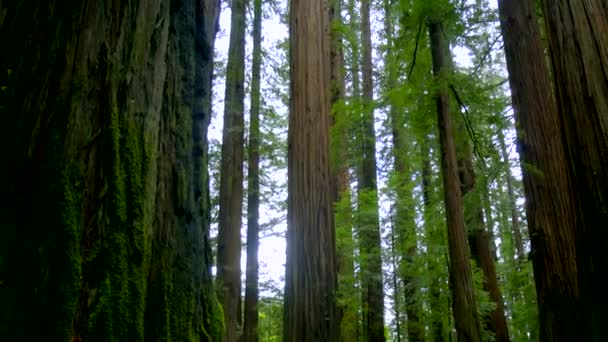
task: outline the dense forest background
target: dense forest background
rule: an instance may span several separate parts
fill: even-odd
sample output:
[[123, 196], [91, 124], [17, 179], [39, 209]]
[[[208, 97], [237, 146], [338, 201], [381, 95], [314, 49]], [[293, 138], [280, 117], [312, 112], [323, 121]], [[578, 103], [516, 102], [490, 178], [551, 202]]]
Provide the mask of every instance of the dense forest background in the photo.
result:
[[607, 268], [608, 168], [608, 2], [600, 0], [196, 0], [97, 1], [77, 4], [32, 0], [0, 1], [0, 171], [0, 341], [349, 341], [604, 341], [607, 297], [599, 277]]

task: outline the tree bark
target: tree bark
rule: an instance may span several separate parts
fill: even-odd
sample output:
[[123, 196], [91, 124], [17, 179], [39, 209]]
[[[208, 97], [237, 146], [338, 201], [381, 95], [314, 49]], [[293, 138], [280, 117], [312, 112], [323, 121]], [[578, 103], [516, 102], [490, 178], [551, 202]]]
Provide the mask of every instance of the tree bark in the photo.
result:
[[566, 142], [562, 134], [565, 121], [558, 115], [542, 45], [533, 0], [517, 2], [500, 0], [499, 5], [500, 17], [516, 121], [521, 130], [516, 137], [522, 165], [522, 175], [526, 197], [526, 209], [530, 239], [532, 249], [530, 254], [533, 264], [539, 308], [540, 341], [563, 341], [583, 339], [581, 325], [580, 290], [575, 250], [575, 229], [577, 220], [573, 202], [574, 198], [571, 175], [564, 162], [568, 157], [564, 149]]
[[558, 114], [562, 120], [562, 133], [565, 138], [567, 155], [566, 162], [570, 170], [570, 179], [575, 190], [571, 201], [578, 215], [575, 228], [576, 252], [581, 310], [573, 311], [579, 315], [579, 325], [570, 332], [581, 331], [587, 332], [585, 339], [591, 341], [608, 340], [608, 333], [602, 325], [608, 320], [608, 314], [604, 308], [608, 303], [608, 294], [598, 280], [608, 265], [608, 250], [603, 243], [608, 237], [608, 136], [608, 18], [603, 10], [606, 4], [605, 0], [574, 1], [570, 0], [542, 0], [550, 54]]
[[248, 194], [247, 217], [247, 251], [244, 320], [243, 342], [257, 342], [259, 338], [258, 327], [259, 313], [258, 306], [259, 292], [258, 288], [259, 270], [258, 258], [259, 234], [260, 179], [259, 175], [260, 145], [260, 102], [261, 98], [260, 89], [260, 77], [262, 61], [262, 0], [254, 0], [253, 39], [253, 50], [250, 117], [248, 160]]
[[333, 223], [331, 179], [329, 160], [330, 80], [330, 63], [329, 8], [326, 0], [292, 0], [290, 11], [290, 63], [291, 87], [288, 141], [288, 214], [284, 320], [284, 342], [319, 341], [339, 341], [339, 325], [335, 300], [337, 285], [335, 234]]
[[363, 78], [362, 87], [363, 92], [362, 101], [362, 116], [361, 120], [362, 130], [361, 142], [362, 146], [362, 162], [360, 178], [359, 193], [360, 240], [362, 257], [361, 264], [363, 296], [363, 337], [365, 341], [385, 341], [384, 330], [384, 304], [381, 248], [377, 188], [376, 159], [375, 160], [376, 142], [374, 124], [372, 47], [371, 38], [370, 7], [370, 0], [362, 0], [361, 5], [362, 54], [362, 74]]
[[449, 64], [446, 54], [448, 50], [441, 24], [432, 21], [429, 25], [433, 71], [439, 83], [439, 89], [436, 95], [439, 131], [442, 154], [441, 160], [443, 175], [445, 199], [445, 205], [448, 233], [448, 237], [450, 285], [452, 291], [454, 316], [458, 341], [464, 341], [481, 342], [481, 329], [475, 301], [472, 275], [463, 210], [463, 206], [452, 123], [449, 94], [445, 79]]
[[0, 54], [1, 109], [3, 120], [1, 127], [0, 215], [0, 335], [6, 340], [67, 341], [217, 340], [221, 333], [221, 319], [212, 287], [210, 249], [208, 242], [208, 208], [206, 180], [206, 126], [210, 117], [211, 75], [217, 13], [216, 1], [131, 1], [128, 6], [117, 1], [93, 1], [75, 7], [58, 1], [20, 1], [0, 6], [0, 40], [12, 48]]
[[241, 253], [241, 232], [243, 189], [244, 135], [244, 80], [245, 58], [246, 10], [247, 0], [232, 0], [231, 5], [231, 28], [226, 77], [225, 101], [222, 143], [222, 153], [220, 171], [220, 178], [217, 276], [218, 298], [224, 309], [225, 332], [223, 342], [236, 342], [241, 334], [241, 269], [240, 265]]

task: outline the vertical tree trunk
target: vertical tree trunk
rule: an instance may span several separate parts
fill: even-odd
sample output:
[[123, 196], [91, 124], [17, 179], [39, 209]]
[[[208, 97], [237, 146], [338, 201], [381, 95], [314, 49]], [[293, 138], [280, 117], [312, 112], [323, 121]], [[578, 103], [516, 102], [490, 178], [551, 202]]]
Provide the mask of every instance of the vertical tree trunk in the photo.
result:
[[599, 280], [608, 265], [608, 250], [603, 243], [608, 237], [608, 133], [608, 18], [605, 11], [606, 0], [573, 1], [569, 0], [542, 0], [553, 73], [558, 115], [563, 120], [562, 131], [566, 141], [567, 158], [562, 160], [568, 163], [572, 183], [575, 189], [572, 203], [575, 207], [578, 217], [575, 235], [581, 309], [578, 313], [580, 325], [571, 331], [588, 331], [586, 340], [593, 341], [608, 340], [608, 333], [603, 325], [608, 319], [605, 307], [608, 303], [608, 294]]
[[[430, 157], [430, 152], [428, 147], [427, 136], [422, 143], [422, 156], [423, 160], [422, 171], [422, 189], [424, 212], [424, 217], [426, 232], [429, 235], [433, 235], [430, 222], [432, 209], [431, 202], [431, 180], [432, 174]], [[438, 281], [435, 277], [429, 285], [431, 318], [430, 326], [431, 336], [433, 337], [432, 341], [439, 342], [443, 342], [445, 341], [443, 333], [444, 331], [443, 320], [438, 318], [438, 313], [443, 311], [441, 307], [440, 289]], [[429, 254], [433, 255], [434, 250], [431, 250]]]
[[361, 262], [363, 297], [363, 337], [366, 342], [385, 341], [384, 330], [384, 305], [381, 248], [377, 188], [376, 161], [375, 157], [376, 143], [374, 124], [372, 46], [371, 39], [370, 0], [361, 0], [362, 57], [363, 92], [362, 129], [362, 163], [359, 190], [360, 239], [362, 260]]
[[[424, 327], [420, 321], [419, 316], [420, 307], [417, 301], [418, 294], [416, 278], [411, 274], [416, 272], [413, 259], [417, 256], [416, 243], [416, 225], [414, 216], [415, 208], [413, 201], [411, 187], [411, 169], [407, 163], [408, 154], [406, 145], [404, 109], [390, 103], [389, 113], [393, 143], [394, 172], [396, 181], [395, 190], [397, 196], [393, 229], [398, 237], [399, 245], [396, 252], [400, 255], [401, 267], [395, 270], [403, 280], [403, 284], [405, 299], [405, 307], [407, 318], [408, 341], [415, 342], [424, 341]], [[385, 1], [384, 5], [385, 13], [385, 31], [388, 48], [385, 64], [387, 81], [386, 88], [389, 92], [397, 87], [398, 79], [398, 70], [396, 58], [393, 52], [396, 48], [394, 43], [392, 10], [390, 1]]]
[[241, 236], [243, 180], [244, 142], [244, 80], [245, 58], [246, 6], [248, 0], [232, 0], [231, 5], [231, 23], [230, 38], [226, 76], [224, 119], [221, 165], [220, 170], [220, 184], [217, 275], [218, 298], [224, 309], [225, 331], [223, 342], [236, 342], [241, 332], [241, 270], [240, 266], [241, 252]]
[[440, 24], [432, 21], [429, 25], [429, 33], [431, 40], [431, 47], [433, 71], [439, 82], [439, 90], [436, 95], [438, 119], [442, 156], [441, 160], [443, 173], [446, 213], [448, 231], [450, 268], [450, 285], [453, 296], [453, 306], [455, 323], [458, 341], [464, 341], [481, 342], [481, 329], [475, 301], [474, 292], [464, 216], [456, 153], [450, 108], [450, 101], [445, 79], [449, 63], [445, 52], [449, 50]]
[[290, 63], [291, 87], [288, 141], [288, 214], [284, 322], [284, 342], [322, 341], [339, 341], [339, 327], [335, 299], [337, 284], [335, 248], [335, 233], [333, 225], [331, 178], [329, 163], [330, 65], [329, 8], [326, 0], [293, 0], [291, 4], [290, 23]]
[[253, 51], [250, 119], [248, 158], [248, 194], [247, 217], [247, 251], [244, 320], [243, 342], [255, 342], [259, 341], [258, 326], [258, 302], [259, 292], [258, 288], [259, 268], [258, 262], [259, 230], [260, 179], [259, 175], [260, 123], [260, 77], [262, 61], [262, 49], [261, 45], [262, 29], [262, 0], [254, 0], [253, 39]]
[[354, 242], [352, 236], [351, 203], [348, 154], [348, 133], [349, 123], [342, 108], [345, 95], [344, 60], [343, 37], [339, 28], [342, 23], [341, 13], [342, 5], [342, 0], [330, 0], [331, 44], [331, 104], [332, 108], [331, 115], [331, 133], [330, 137], [331, 149], [331, 158], [330, 162], [333, 192], [333, 201], [337, 246], [337, 270], [339, 278], [340, 313], [340, 332], [341, 340], [347, 342], [357, 342], [358, 319], [357, 306], [353, 300], [356, 296], [354, 265]]
[[514, 180], [511, 171], [511, 167], [505, 141], [504, 133], [499, 130], [499, 138], [500, 150], [505, 166], [507, 192], [511, 209], [511, 220], [513, 237], [514, 237], [515, 248], [517, 255], [518, 263], [525, 262], [525, 255], [522, 236], [519, 221], [519, 215], [516, 202], [515, 192], [513, 186]]
[[[93, 1], [77, 7], [54, 1], [22, 1], [0, 6], [0, 40], [12, 48], [0, 54], [1, 109], [3, 120], [0, 130], [2, 158], [0, 185], [0, 221], [0, 335], [6, 340], [67, 341], [217, 340], [221, 333], [221, 322], [215, 302], [210, 271], [211, 261], [207, 236], [208, 210], [206, 179], [206, 141], [200, 133], [205, 132], [210, 112], [211, 76], [217, 7], [216, 1], [132, 1], [128, 5], [113, 1]], [[192, 157], [198, 153], [201, 158], [195, 163]]]
[[549, 341], [585, 339], [579, 330], [581, 313], [579, 304], [580, 296], [575, 250], [575, 231], [576, 219], [573, 207], [573, 194], [569, 171], [562, 161], [569, 160], [564, 150], [565, 142], [561, 133], [563, 125], [562, 119], [558, 116], [539, 32], [534, 3], [530, 0], [515, 2], [502, 0], [498, 2], [511, 88], [516, 121], [522, 132], [516, 136], [522, 165], [522, 175], [526, 197], [526, 209], [536, 287], [539, 306], [540, 340]]

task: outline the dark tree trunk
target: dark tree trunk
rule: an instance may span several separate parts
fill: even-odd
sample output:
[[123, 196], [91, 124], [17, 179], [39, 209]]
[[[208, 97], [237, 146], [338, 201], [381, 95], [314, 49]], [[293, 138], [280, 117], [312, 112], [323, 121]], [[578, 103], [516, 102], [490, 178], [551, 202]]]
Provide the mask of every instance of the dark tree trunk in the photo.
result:
[[444, 184], [446, 218], [448, 230], [448, 237], [450, 285], [453, 297], [453, 307], [456, 330], [459, 341], [481, 342], [481, 329], [475, 301], [471, 265], [469, 259], [469, 249], [463, 211], [463, 206], [452, 123], [449, 94], [445, 79], [450, 65], [446, 55], [448, 48], [440, 23], [431, 22], [429, 26], [433, 71], [439, 83], [439, 89], [436, 95], [439, 131], [442, 156], [441, 160]]
[[[604, 307], [608, 304], [608, 294], [599, 280], [608, 266], [608, 250], [604, 243], [608, 237], [608, 30], [608, 17], [602, 9], [607, 5], [605, 0], [574, 1], [570, 0], [542, 0], [553, 73], [558, 116], [563, 120], [562, 131], [566, 144], [567, 158], [562, 160], [567, 162], [570, 169], [570, 178], [574, 187], [572, 202], [578, 215], [575, 234], [576, 242], [576, 257], [581, 305], [580, 310], [574, 311], [579, 317], [580, 326], [572, 327], [571, 333], [579, 332], [578, 340], [599, 341], [608, 340], [608, 332], [603, 325], [608, 319], [608, 314]], [[555, 337], [558, 331], [552, 330]], [[562, 334], [559, 339], [566, 339]]]
[[247, 253], [245, 294], [243, 342], [257, 342], [259, 338], [258, 327], [259, 313], [258, 306], [259, 292], [258, 288], [259, 268], [258, 260], [259, 232], [260, 180], [259, 174], [260, 126], [260, 77], [262, 61], [262, 49], [261, 45], [262, 31], [262, 0], [254, 0], [253, 39], [253, 50], [250, 117], [248, 160], [248, 194], [247, 217]]
[[329, 8], [326, 0], [292, 0], [290, 11], [290, 73], [291, 77], [289, 130], [288, 135], [288, 214], [284, 320], [284, 342], [327, 341], [339, 341], [339, 323], [335, 300], [337, 285], [335, 234], [333, 223], [331, 176], [329, 162], [330, 81], [331, 63], [330, 59]]
[[569, 158], [564, 150], [565, 142], [562, 133], [563, 122], [557, 112], [536, 18], [534, 1], [530, 0], [516, 2], [500, 0], [499, 10], [516, 121], [522, 132], [516, 136], [522, 165], [522, 175], [526, 197], [526, 209], [531, 246], [530, 257], [533, 263], [539, 308], [540, 341], [562, 341], [585, 340], [581, 326], [580, 290], [575, 250], [575, 229], [577, 221], [573, 206], [573, 193], [570, 173], [564, 163]]
[[222, 152], [220, 171], [221, 178], [220, 185], [218, 240], [217, 281], [218, 298], [224, 309], [224, 320], [226, 326], [223, 342], [236, 342], [241, 332], [241, 248], [241, 234], [243, 186], [244, 136], [244, 80], [245, 58], [246, 10], [247, 0], [232, 0], [231, 5], [231, 28], [226, 77], [225, 101]]
[[221, 334], [221, 319], [212, 288], [210, 247], [208, 242], [207, 127], [210, 117], [212, 61], [218, 5], [215, 1], [132, 1], [128, 5], [113, 1], [93, 1], [77, 6], [54, 1], [22, 1], [0, 6], [0, 41], [11, 47], [0, 55], [0, 78], [1, 146], [3, 158], [0, 168], [0, 222], [0, 337], [7, 341], [68, 341], [217, 340]]
[[361, 126], [362, 162], [359, 183], [359, 223], [361, 252], [362, 258], [361, 263], [363, 298], [363, 339], [370, 342], [385, 341], [384, 330], [384, 305], [381, 248], [377, 188], [376, 159], [375, 160], [376, 140], [374, 126], [373, 93], [373, 77], [370, 11], [370, 0], [362, 0], [361, 6], [362, 54], [362, 74], [363, 78], [362, 87], [363, 92], [362, 101], [362, 113]]

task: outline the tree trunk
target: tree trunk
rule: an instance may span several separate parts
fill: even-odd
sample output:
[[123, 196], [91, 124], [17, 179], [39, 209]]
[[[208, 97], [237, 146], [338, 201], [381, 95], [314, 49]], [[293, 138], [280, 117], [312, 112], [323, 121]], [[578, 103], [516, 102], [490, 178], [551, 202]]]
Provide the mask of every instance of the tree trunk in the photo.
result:
[[12, 48], [1, 53], [0, 96], [2, 155], [0, 191], [3, 202], [0, 211], [0, 335], [7, 340], [40, 341], [68, 341], [217, 340], [221, 334], [221, 321], [212, 286], [208, 224], [206, 131], [210, 116], [212, 62], [218, 4], [214, 1], [131, 1], [128, 5], [113, 1], [95, 1], [76, 6], [54, 1], [22, 1], [0, 6], [0, 40]]
[[499, 138], [498, 136], [502, 156], [505, 167], [507, 192], [511, 211], [511, 220], [512, 230], [518, 262], [519, 263], [525, 262], [525, 255], [522, 236], [519, 221], [519, 215], [516, 202], [515, 192], [513, 186], [514, 180], [511, 171], [511, 167], [505, 141], [504, 133], [499, 130]]
[[226, 76], [224, 119], [222, 153], [220, 171], [220, 178], [217, 276], [218, 298], [224, 309], [225, 332], [223, 342], [236, 342], [241, 332], [241, 242], [242, 205], [243, 195], [244, 127], [244, 85], [246, 13], [247, 0], [232, 0], [231, 5], [231, 23], [230, 38]]
[[586, 340], [581, 334], [580, 326], [581, 309], [579, 305], [580, 295], [575, 250], [575, 231], [576, 219], [573, 207], [573, 194], [569, 171], [562, 161], [569, 160], [564, 150], [565, 142], [562, 136], [563, 121], [558, 115], [551, 86], [550, 79], [541, 42], [534, 4], [531, 0], [517, 2], [501, 0], [499, 4], [500, 16], [516, 121], [522, 132], [516, 136], [522, 165], [522, 175], [526, 197], [526, 209], [531, 246], [530, 256], [533, 264], [539, 308], [540, 341], [557, 341]]
[[442, 154], [441, 159], [444, 183], [445, 205], [448, 233], [450, 285], [453, 296], [453, 307], [456, 330], [459, 341], [481, 342], [481, 329], [475, 301], [474, 292], [464, 216], [456, 153], [450, 108], [450, 102], [447, 85], [445, 84], [448, 67], [448, 62], [446, 54], [448, 50], [441, 24], [433, 22], [429, 24], [429, 33], [431, 40], [431, 48], [433, 72], [439, 82], [439, 89], [436, 95], [439, 131]]
[[[428, 137], [424, 137], [424, 141], [422, 143], [422, 156], [423, 160], [422, 171], [422, 189], [424, 212], [424, 223], [425, 221], [426, 234], [430, 236], [433, 235], [433, 230], [430, 223], [432, 210], [431, 201], [431, 181], [432, 173], [430, 152], [428, 146]], [[432, 341], [439, 342], [444, 342], [444, 327], [442, 319], [437, 319], [439, 311], [443, 313], [440, 295], [440, 287], [437, 279], [433, 277], [429, 286], [430, 298], [430, 302], [429, 304], [431, 313], [430, 332], [431, 330]], [[427, 246], [430, 255], [433, 255], [436, 251], [430, 247], [432, 246]], [[433, 271], [429, 268], [429, 272]]]
[[363, 339], [370, 342], [385, 341], [384, 330], [384, 305], [381, 248], [377, 187], [376, 162], [375, 156], [376, 146], [376, 140], [374, 126], [373, 94], [371, 26], [370, 19], [370, 0], [361, 0], [362, 57], [363, 92], [362, 127], [362, 161], [359, 190], [360, 243], [362, 259], [361, 263], [363, 298]]
[[337, 257], [337, 268], [339, 279], [340, 312], [340, 332], [341, 340], [347, 342], [357, 342], [358, 320], [357, 305], [353, 300], [356, 296], [354, 265], [354, 242], [352, 236], [352, 218], [348, 154], [348, 138], [349, 124], [344, 111], [339, 109], [343, 106], [345, 95], [344, 61], [343, 37], [338, 27], [342, 24], [341, 11], [342, 5], [340, 0], [330, 0], [331, 44], [331, 133], [330, 137], [331, 149], [331, 158], [330, 162], [333, 192], [333, 203], [336, 233]]
[[585, 339], [591, 341], [603, 341], [608, 339], [608, 333], [602, 325], [608, 320], [608, 314], [604, 308], [608, 303], [608, 294], [599, 280], [608, 265], [608, 250], [603, 243], [608, 237], [608, 132], [608, 18], [603, 10], [606, 4], [605, 0], [574, 1], [570, 0], [542, 0], [553, 73], [558, 116], [563, 120], [562, 131], [566, 141], [567, 158], [562, 160], [567, 162], [570, 169], [570, 178], [574, 188], [572, 202], [578, 215], [575, 237], [581, 311], [575, 311], [581, 324], [571, 331], [588, 332]]
[[288, 141], [288, 213], [284, 321], [284, 342], [322, 341], [339, 341], [339, 324], [335, 300], [337, 287], [335, 237], [332, 206], [331, 177], [329, 163], [330, 69], [329, 8], [326, 0], [293, 0], [291, 4], [290, 23], [290, 63], [291, 87]]
[[250, 117], [248, 160], [248, 194], [247, 217], [247, 251], [244, 320], [243, 342], [255, 342], [259, 341], [258, 326], [259, 315], [258, 306], [259, 291], [258, 287], [259, 269], [258, 258], [259, 234], [260, 179], [259, 175], [260, 125], [260, 77], [262, 61], [262, 49], [261, 45], [262, 31], [262, 0], [254, 0], [253, 39], [253, 50]]
[[480, 189], [474, 169], [473, 153], [471, 148], [471, 144], [466, 134], [465, 121], [461, 118], [455, 119], [457, 130], [462, 133], [457, 140], [459, 156], [458, 162], [460, 171], [460, 180], [464, 205], [465, 222], [468, 232], [468, 240], [471, 251], [471, 255], [481, 269], [484, 277], [483, 284], [484, 290], [488, 292], [490, 299], [497, 305], [488, 317], [484, 317], [485, 328], [494, 334], [496, 342], [506, 342], [510, 340], [505, 317], [503, 297], [499, 285], [496, 271], [495, 258], [492, 248], [493, 242], [485, 226], [482, 206], [484, 189]]

